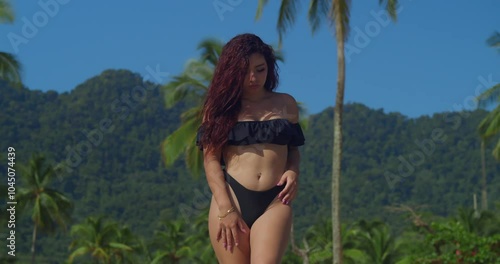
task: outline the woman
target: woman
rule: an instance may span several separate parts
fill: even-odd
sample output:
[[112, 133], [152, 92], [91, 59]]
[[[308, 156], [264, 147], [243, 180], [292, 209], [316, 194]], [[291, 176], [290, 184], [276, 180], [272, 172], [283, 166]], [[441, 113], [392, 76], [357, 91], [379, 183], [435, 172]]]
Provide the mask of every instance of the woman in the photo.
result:
[[209, 215], [209, 232], [212, 245], [220, 263], [280, 263], [288, 243], [292, 219], [292, 210], [290, 204], [296, 196], [300, 157], [297, 147], [304, 144], [304, 136], [298, 121], [298, 108], [295, 99], [288, 94], [274, 92], [278, 84], [278, 69], [272, 48], [254, 34], [242, 34], [233, 38], [224, 46], [214, 73], [203, 108], [203, 121], [198, 133], [197, 144], [203, 151], [206, 178], [213, 195]]

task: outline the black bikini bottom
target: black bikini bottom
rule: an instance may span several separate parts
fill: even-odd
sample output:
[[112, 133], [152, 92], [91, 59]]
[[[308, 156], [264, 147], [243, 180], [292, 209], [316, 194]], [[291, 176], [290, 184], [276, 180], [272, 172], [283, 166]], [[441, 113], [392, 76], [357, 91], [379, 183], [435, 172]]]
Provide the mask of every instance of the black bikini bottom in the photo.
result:
[[285, 185], [280, 186], [276, 186], [268, 190], [264, 191], [256, 191], [247, 189], [243, 186], [224, 170], [225, 179], [232, 188], [239, 203], [243, 220], [245, 221], [249, 228], [250, 228], [257, 219], [265, 212], [267, 208], [280, 192], [284, 189]]

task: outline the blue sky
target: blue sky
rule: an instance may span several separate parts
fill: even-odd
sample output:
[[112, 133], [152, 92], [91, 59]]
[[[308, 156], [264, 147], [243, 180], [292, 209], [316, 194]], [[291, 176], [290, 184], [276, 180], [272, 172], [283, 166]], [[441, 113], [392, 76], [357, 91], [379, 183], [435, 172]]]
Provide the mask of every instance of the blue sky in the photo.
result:
[[[258, 35], [266, 42], [276, 45], [278, 38], [276, 27], [278, 1], [274, 1], [265, 9], [261, 20], [255, 21], [256, 1], [243, 0], [187, 1], [167, 1], [153, 0], [140, 2], [128, 0], [115, 1], [39, 0], [35, 1], [12, 1], [17, 20], [12, 24], [1, 24], [0, 29], [0, 50], [15, 53], [24, 66], [23, 81], [30, 90], [42, 90], [69, 91], [81, 83], [107, 69], [128, 69], [146, 76], [149, 68], [156, 68], [173, 76], [181, 72], [187, 60], [198, 57], [197, 44], [206, 37], [215, 37], [225, 41], [239, 33], [250, 32]], [[359, 102], [376, 109], [382, 108], [387, 112], [400, 112], [412, 118], [450, 110], [469, 109], [475, 105], [469, 100], [484, 88], [500, 81], [500, 54], [486, 45], [486, 40], [495, 30], [500, 32], [500, 0], [469, 1], [463, 0], [447, 1], [401, 0], [397, 23], [388, 23], [382, 8], [378, 6], [378, 0], [352, 1], [351, 16], [351, 32], [346, 53], [348, 57], [345, 102]], [[331, 30], [324, 25], [313, 37], [306, 19], [307, 3], [301, 6], [295, 25], [284, 38], [283, 48], [285, 63], [280, 65], [281, 84], [277, 91], [289, 93], [305, 104], [311, 114], [317, 113], [334, 104], [337, 78], [336, 45]], [[167, 83], [171, 77], [162, 77], [160, 83]], [[214, 6], [225, 6], [229, 8], [223, 12]]]

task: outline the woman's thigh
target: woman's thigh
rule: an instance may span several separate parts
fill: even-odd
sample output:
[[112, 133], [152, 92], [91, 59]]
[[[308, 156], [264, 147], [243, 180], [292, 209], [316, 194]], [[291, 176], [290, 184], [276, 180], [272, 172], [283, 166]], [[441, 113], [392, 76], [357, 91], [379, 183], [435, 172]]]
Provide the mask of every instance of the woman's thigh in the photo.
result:
[[284, 205], [278, 200], [276, 200], [265, 213], [256, 220], [252, 227], [250, 237], [251, 259], [251, 263], [267, 264], [268, 263], [280, 263], [289, 241], [292, 221], [292, 208], [288, 205]]
[[[245, 233], [241, 232], [238, 233], [239, 237], [239, 243], [238, 247], [234, 246], [232, 252], [225, 249], [221, 241], [222, 240], [216, 241], [217, 233], [219, 229], [219, 221], [217, 215], [219, 214], [219, 210], [216, 202], [214, 198], [212, 197], [209, 214], [208, 224], [209, 226], [209, 234], [211, 243], [217, 257], [218, 261], [222, 264], [233, 263], [237, 263], [246, 264], [250, 263], [250, 247], [249, 240], [250, 232]], [[238, 213], [240, 212], [238, 203], [235, 200], [234, 194], [231, 189], [232, 198], [236, 205]]]

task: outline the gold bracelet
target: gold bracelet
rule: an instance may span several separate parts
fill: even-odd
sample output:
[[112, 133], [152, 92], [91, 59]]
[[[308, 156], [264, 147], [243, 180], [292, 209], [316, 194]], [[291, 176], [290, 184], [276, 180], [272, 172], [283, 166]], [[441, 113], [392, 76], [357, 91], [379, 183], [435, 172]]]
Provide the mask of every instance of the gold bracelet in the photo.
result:
[[218, 219], [221, 220], [221, 219], [226, 217], [226, 216], [232, 212], [236, 211], [235, 210], [234, 206], [233, 208], [232, 206], [224, 215], [220, 216], [218, 216]]

